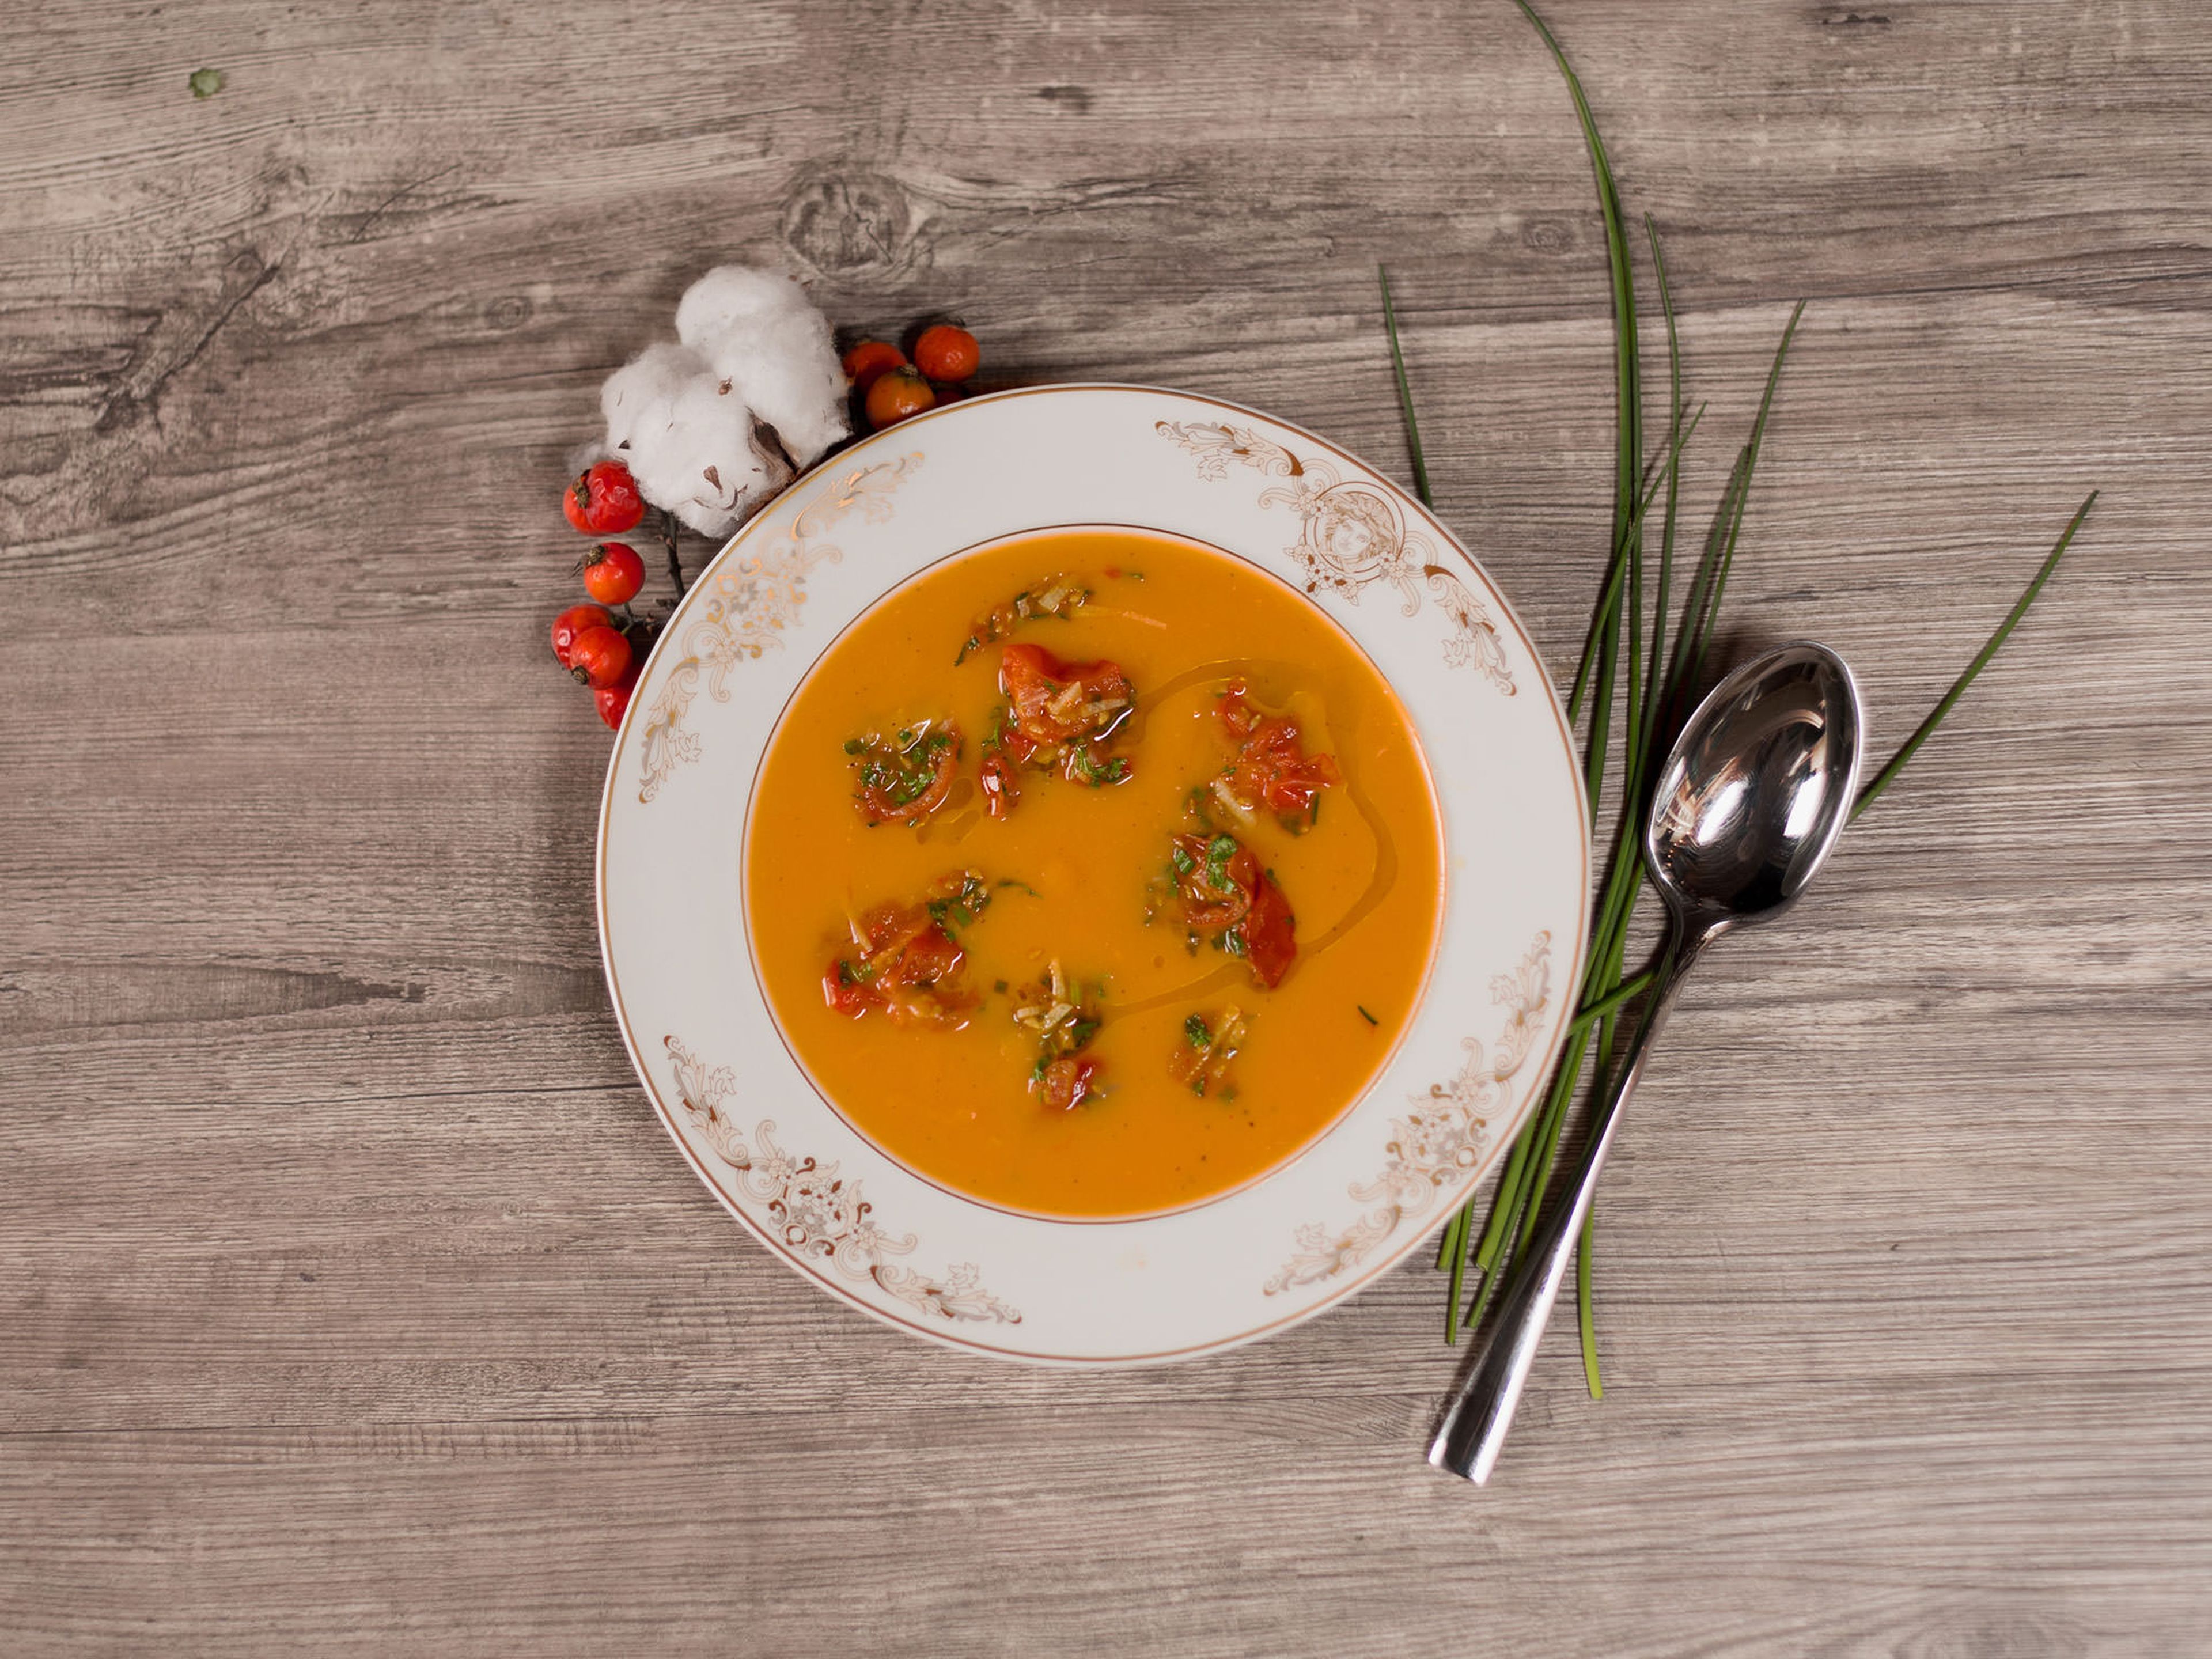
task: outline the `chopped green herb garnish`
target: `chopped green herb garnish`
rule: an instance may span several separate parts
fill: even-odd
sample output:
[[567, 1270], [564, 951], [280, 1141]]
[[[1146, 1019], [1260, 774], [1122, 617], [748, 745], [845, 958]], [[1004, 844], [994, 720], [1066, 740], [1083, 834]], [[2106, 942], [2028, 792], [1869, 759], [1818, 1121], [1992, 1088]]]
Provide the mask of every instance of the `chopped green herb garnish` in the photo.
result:
[[1176, 875], [1188, 875], [1196, 866], [1196, 860], [1178, 843], [1174, 848], [1171, 854], [1171, 864]]
[[955, 667], [961, 665], [969, 653], [1012, 634], [1021, 622], [1046, 617], [1067, 620], [1093, 597], [1091, 590], [1067, 575], [1055, 574], [1045, 578], [998, 605], [971, 625], [971, 631], [956, 658]]
[[994, 990], [1000, 994], [1007, 992], [1009, 988], [1008, 981], [1003, 979], [1000, 979], [994, 981]]
[[1034, 896], [1039, 896], [1036, 890], [1027, 882], [1015, 878], [1002, 878], [996, 884], [1001, 888], [1012, 887], [1018, 889]]
[[954, 728], [932, 721], [902, 729], [890, 740], [874, 733], [845, 742], [844, 751], [852, 759], [864, 809], [868, 808], [871, 823], [887, 804], [891, 808], [908, 806], [939, 786], [942, 758], [949, 750], [957, 758], [960, 742]]
[[1232, 836], [1223, 834], [1215, 836], [1208, 844], [1206, 860], [1207, 884], [1217, 890], [1225, 890], [1231, 885], [1227, 866], [1237, 850], [1237, 843]]
[[932, 920], [950, 934], [957, 935], [959, 930], [976, 922], [989, 907], [993, 893], [979, 872], [968, 871], [943, 878], [933, 889], [937, 896], [927, 901], [924, 908]]
[[1117, 757], [1101, 763], [1091, 746], [1079, 744], [1072, 748], [1068, 753], [1067, 768], [1070, 779], [1094, 787], [1119, 783], [1126, 780], [1129, 774], [1127, 760]]
[[1358, 1013], [1371, 1026], [1379, 1026], [1379, 1020], [1362, 1005], [1356, 1005]]
[[1168, 1063], [1171, 1076], [1186, 1084], [1194, 1096], [1204, 1099], [1211, 1090], [1220, 1100], [1234, 1099], [1235, 1090], [1229, 1069], [1243, 1045], [1249, 1030], [1245, 1015], [1233, 1006], [1222, 1011], [1212, 1025], [1198, 1012], [1187, 1016], [1183, 1028], [1184, 1042]]

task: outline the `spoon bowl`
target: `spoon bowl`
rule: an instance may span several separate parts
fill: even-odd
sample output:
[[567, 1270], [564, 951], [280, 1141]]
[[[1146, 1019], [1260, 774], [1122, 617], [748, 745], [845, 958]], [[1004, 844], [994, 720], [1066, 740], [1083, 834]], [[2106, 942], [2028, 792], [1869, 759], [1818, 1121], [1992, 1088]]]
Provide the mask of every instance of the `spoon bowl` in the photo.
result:
[[1672, 912], [1710, 936], [1722, 928], [1778, 915], [1793, 902], [1829, 854], [1849, 816], [1860, 769], [1863, 716], [1856, 685], [1847, 665], [1826, 647], [1795, 641], [1747, 662], [1724, 678], [1692, 713], [1657, 781], [1644, 841], [1647, 867]]

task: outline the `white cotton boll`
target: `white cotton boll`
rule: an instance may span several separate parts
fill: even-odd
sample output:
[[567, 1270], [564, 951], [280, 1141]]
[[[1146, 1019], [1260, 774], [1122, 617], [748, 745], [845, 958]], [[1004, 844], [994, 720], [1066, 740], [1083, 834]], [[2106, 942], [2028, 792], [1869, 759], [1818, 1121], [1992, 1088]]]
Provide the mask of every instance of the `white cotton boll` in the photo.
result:
[[643, 496], [702, 534], [714, 538], [732, 534], [752, 508], [789, 480], [790, 471], [779, 457], [772, 462], [754, 441], [752, 413], [733, 392], [725, 392], [709, 373], [685, 383], [661, 414], [657, 410], [630, 433], [629, 465]]
[[790, 480], [790, 470], [781, 459], [767, 456], [754, 438], [754, 413], [698, 354], [680, 344], [656, 343], [607, 380], [602, 392], [602, 408], [608, 422], [605, 449], [627, 463], [645, 500], [711, 538], [731, 534], [751, 509]]
[[696, 346], [707, 339], [771, 317], [811, 313], [815, 310], [799, 283], [781, 273], [732, 264], [714, 268], [693, 283], [680, 300], [676, 316], [677, 334], [684, 343]]
[[640, 423], [650, 424], [657, 430], [666, 424], [677, 397], [690, 384], [706, 379], [711, 372], [702, 356], [684, 345], [660, 342], [651, 346], [606, 379], [601, 392], [602, 413], [606, 422], [605, 450], [617, 458], [626, 458]]
[[775, 273], [726, 265], [709, 271], [688, 289], [678, 308], [677, 325], [680, 339], [704, 357], [713, 373], [728, 382], [761, 421], [774, 428], [783, 447], [800, 467], [808, 465], [849, 433], [846, 384], [828, 321], [790, 278]]
[[833, 445], [848, 435], [847, 385], [826, 319], [811, 312], [805, 318], [779, 319], [750, 334], [737, 330], [704, 348], [714, 371], [727, 379], [763, 422], [774, 428], [785, 449], [799, 466], [809, 465]]

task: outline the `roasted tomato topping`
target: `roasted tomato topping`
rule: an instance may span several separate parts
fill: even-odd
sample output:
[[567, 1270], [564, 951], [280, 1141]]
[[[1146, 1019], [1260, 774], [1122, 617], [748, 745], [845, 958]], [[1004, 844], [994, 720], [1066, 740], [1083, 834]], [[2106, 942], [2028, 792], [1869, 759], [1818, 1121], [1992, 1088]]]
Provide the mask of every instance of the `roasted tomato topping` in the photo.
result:
[[1071, 619], [1092, 596], [1091, 591], [1074, 578], [1063, 574], [1052, 574], [1021, 591], [975, 620], [954, 662], [958, 667], [970, 653], [1008, 636], [1024, 622], [1042, 618]]
[[1013, 768], [1000, 749], [994, 748], [981, 762], [979, 782], [988, 815], [992, 819], [1002, 819], [1009, 814], [1020, 793]]
[[1175, 916], [1195, 939], [1206, 939], [1249, 962], [1255, 981], [1264, 988], [1274, 988], [1288, 971], [1296, 956], [1295, 920], [1284, 893], [1249, 849], [1225, 832], [1209, 835], [1179, 834], [1174, 837], [1170, 854]]
[[855, 1018], [872, 1010], [882, 1012], [896, 1024], [943, 1029], [963, 1028], [981, 999], [964, 985], [965, 953], [955, 933], [980, 917], [989, 902], [989, 890], [977, 872], [954, 872], [934, 884], [923, 904], [878, 906], [855, 923], [855, 951], [834, 961], [823, 976], [824, 1000], [832, 1010]]
[[1170, 1061], [1170, 1074], [1201, 1098], [1211, 1091], [1217, 1098], [1233, 1101], [1237, 1092], [1233, 1079], [1232, 1064], [1249, 1032], [1249, 1021], [1240, 1010], [1232, 1006], [1212, 1023], [1202, 1013], [1194, 1012], [1185, 1018], [1182, 1040]]
[[1264, 988], [1274, 988], [1286, 975], [1296, 957], [1295, 919], [1285, 895], [1271, 876], [1263, 874], [1242, 926], [1243, 951], [1256, 982]]
[[1038, 1055], [1031, 1074], [1031, 1088], [1048, 1109], [1065, 1111], [1082, 1103], [1090, 1094], [1103, 1066], [1096, 1058], [1083, 1055], [1099, 1030], [1103, 1018], [1098, 1004], [1103, 988], [1072, 985], [1057, 958], [1050, 963], [1046, 980], [1020, 988], [1012, 1013], [1014, 1023], [1037, 1041]]
[[1067, 1056], [1045, 1062], [1037, 1074], [1036, 1087], [1042, 1103], [1049, 1110], [1071, 1111], [1087, 1098], [1101, 1067], [1099, 1061], [1088, 1056]]
[[1133, 689], [1118, 665], [1106, 660], [1069, 665], [1033, 643], [1006, 646], [1001, 657], [1000, 685], [1012, 708], [1012, 732], [1035, 746], [1105, 738], [1127, 718], [1133, 704]]
[[854, 775], [856, 804], [871, 826], [884, 823], [919, 824], [945, 803], [957, 776], [961, 745], [957, 729], [949, 722], [924, 720], [887, 735], [875, 732], [845, 743]]
[[1341, 773], [1331, 755], [1305, 755], [1296, 721], [1285, 715], [1267, 715], [1248, 702], [1246, 685], [1233, 681], [1220, 698], [1218, 711], [1225, 728], [1240, 746], [1224, 781], [1228, 793], [1247, 811], [1273, 811], [1293, 828], [1312, 819], [1320, 789], [1342, 782]]
[[984, 742], [981, 784], [993, 817], [1006, 817], [1018, 794], [1018, 771], [1057, 772], [1069, 781], [1097, 788], [1124, 782], [1132, 775], [1129, 759], [1112, 751], [1112, 739], [1133, 709], [1134, 691], [1118, 664], [1104, 660], [1070, 665], [1034, 644], [1005, 647], [999, 681], [1009, 703], [996, 714]]

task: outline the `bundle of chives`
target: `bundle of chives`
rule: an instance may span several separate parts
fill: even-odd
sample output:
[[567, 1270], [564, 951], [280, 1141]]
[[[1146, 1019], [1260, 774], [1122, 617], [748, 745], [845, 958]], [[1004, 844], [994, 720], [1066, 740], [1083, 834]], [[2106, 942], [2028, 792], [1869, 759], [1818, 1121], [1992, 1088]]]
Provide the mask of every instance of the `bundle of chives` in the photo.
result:
[[[1639, 836], [1657, 769], [1700, 686], [1778, 385], [1805, 303], [1795, 307], [1778, 343], [1753, 426], [1733, 465], [1692, 573], [1668, 651], [1666, 629], [1674, 573], [1681, 452], [1705, 410], [1686, 418], [1677, 321], [1655, 222], [1644, 223], [1668, 344], [1668, 442], [1645, 463], [1634, 276], [1614, 174], [1584, 92], [1558, 41], [1526, 0], [1515, 0], [1550, 51], [1574, 101], [1592, 165], [1608, 252], [1615, 343], [1616, 425], [1612, 551], [1567, 703], [1571, 726], [1589, 711], [1583, 775], [1594, 809], [1606, 778], [1616, 701], [1620, 709], [1620, 810], [1592, 917], [1578, 1004], [1549, 1086], [1509, 1151], [1479, 1236], [1472, 1199], [1446, 1221], [1436, 1265], [1449, 1274], [1444, 1338], [1478, 1326], [1518, 1253], [1534, 1236], [1549, 1194], [1567, 1113], [1594, 1051], [1595, 1095], [1610, 1087], [1620, 1024], [1656, 979], [1656, 969], [1626, 970], [1626, 934], [1645, 880]], [[2097, 497], [2090, 493], [2018, 601], [1935, 708], [1854, 803], [1854, 818], [1884, 792], [2005, 642], [2052, 574]], [[1384, 318], [1417, 491], [1425, 504], [1433, 504], [1387, 274], [1379, 269]], [[1584, 1371], [1591, 1396], [1602, 1395], [1591, 1298], [1593, 1214], [1581, 1237], [1575, 1281]], [[1644, 648], [1644, 523], [1663, 483], [1664, 495], [1647, 658]]]

